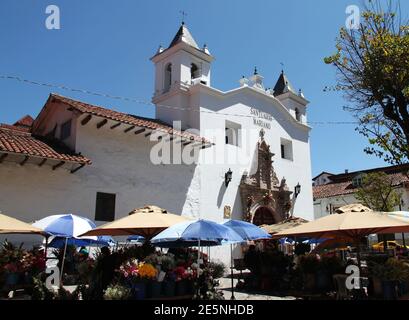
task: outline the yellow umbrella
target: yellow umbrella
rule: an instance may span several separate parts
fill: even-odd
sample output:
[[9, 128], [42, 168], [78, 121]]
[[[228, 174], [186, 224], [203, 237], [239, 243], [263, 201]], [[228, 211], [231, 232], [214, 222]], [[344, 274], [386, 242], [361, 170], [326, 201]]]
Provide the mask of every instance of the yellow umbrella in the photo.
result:
[[0, 234], [39, 234], [43, 235], [44, 234], [43, 230], [35, 227], [29, 224], [19, 220], [0, 213]]
[[393, 218], [388, 213], [374, 212], [367, 208], [361, 205], [349, 205], [336, 210], [335, 214], [329, 215], [299, 226], [280, 232], [274, 235], [275, 238], [301, 236], [320, 238], [338, 238], [357, 239], [372, 234], [409, 232], [409, 222]]
[[339, 208], [334, 214], [326, 216], [316, 220], [278, 233], [273, 236], [274, 238], [291, 237], [298, 237], [302, 236], [318, 238], [334, 238], [351, 239], [356, 243], [357, 251], [358, 265], [360, 268], [360, 247], [359, 242], [361, 238], [371, 234], [394, 233], [409, 232], [409, 223], [389, 216], [388, 213], [374, 212], [368, 208], [358, 204], [354, 204]]
[[167, 228], [177, 223], [189, 220], [185, 217], [167, 212], [167, 210], [154, 206], [145, 206], [145, 207], [134, 210], [127, 216], [106, 224], [82, 234], [81, 236], [90, 236], [109, 235], [113, 236], [134, 235], [140, 235], [146, 238], [150, 238]]
[[271, 235], [273, 235], [288, 229], [293, 228], [300, 225], [308, 222], [307, 220], [300, 218], [290, 218], [275, 224], [269, 225], [262, 225], [259, 227]]

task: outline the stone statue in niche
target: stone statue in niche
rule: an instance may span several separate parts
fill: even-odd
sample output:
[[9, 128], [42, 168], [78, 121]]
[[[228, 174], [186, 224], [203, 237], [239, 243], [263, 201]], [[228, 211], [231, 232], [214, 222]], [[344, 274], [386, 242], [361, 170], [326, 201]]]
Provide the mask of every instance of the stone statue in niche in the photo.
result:
[[289, 189], [286, 183], [286, 181], [285, 177], [283, 177], [280, 183], [279, 189], [281, 190], [288, 191]]

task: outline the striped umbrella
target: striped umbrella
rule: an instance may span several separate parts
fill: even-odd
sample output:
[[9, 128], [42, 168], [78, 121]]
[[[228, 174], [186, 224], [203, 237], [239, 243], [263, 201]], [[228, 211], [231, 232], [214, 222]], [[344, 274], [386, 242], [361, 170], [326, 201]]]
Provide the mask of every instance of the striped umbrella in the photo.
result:
[[[32, 225], [43, 230], [50, 235], [59, 237], [68, 238], [79, 238], [80, 235], [92, 229], [96, 228], [96, 224], [87, 218], [72, 214], [62, 214], [58, 215], [53, 215], [49, 216], [37, 221]], [[83, 237], [94, 240], [97, 240], [97, 237]]]

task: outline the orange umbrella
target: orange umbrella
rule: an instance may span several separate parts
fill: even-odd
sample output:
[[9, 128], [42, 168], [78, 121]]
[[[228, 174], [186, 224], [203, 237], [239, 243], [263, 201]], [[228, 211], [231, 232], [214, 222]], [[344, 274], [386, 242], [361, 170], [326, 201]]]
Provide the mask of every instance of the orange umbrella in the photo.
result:
[[127, 216], [106, 224], [82, 234], [81, 236], [90, 236], [109, 235], [113, 236], [132, 235], [140, 235], [146, 238], [150, 238], [167, 228], [177, 223], [191, 220], [185, 217], [167, 212], [167, 210], [154, 206], [145, 206], [145, 207], [134, 210]]

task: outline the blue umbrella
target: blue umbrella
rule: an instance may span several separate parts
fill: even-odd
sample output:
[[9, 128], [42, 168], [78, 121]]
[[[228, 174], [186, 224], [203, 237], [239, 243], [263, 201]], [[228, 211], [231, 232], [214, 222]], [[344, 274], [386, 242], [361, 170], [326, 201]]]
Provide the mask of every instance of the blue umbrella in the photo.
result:
[[295, 241], [291, 238], [281, 238], [280, 240], [279, 238], [279, 242], [281, 245], [288, 244], [294, 244]]
[[59, 215], [51, 215], [33, 223], [33, 225], [44, 230], [47, 234], [60, 237], [65, 238], [64, 251], [61, 270], [60, 275], [60, 285], [62, 280], [65, 257], [66, 250], [68, 243], [69, 239], [74, 238], [86, 239], [91, 240], [97, 241], [97, 237], [78, 237], [82, 234], [97, 227], [92, 221], [87, 218], [72, 214], [61, 214]]
[[251, 223], [243, 221], [237, 220], [230, 220], [226, 222], [223, 225], [228, 227], [232, 229], [237, 233], [244, 239], [250, 241], [254, 240], [269, 239], [271, 238], [271, 235], [270, 235], [262, 229], [255, 225]]
[[[67, 245], [73, 245], [77, 247], [86, 246], [111, 246], [115, 245], [115, 242], [113, 238], [109, 236], [99, 236], [98, 235], [97, 240], [90, 239], [84, 238], [86, 239], [78, 238], [68, 238], [67, 243]], [[49, 243], [49, 247], [57, 248], [61, 248], [65, 246], [66, 239], [61, 237], [56, 237]]]
[[319, 244], [329, 239], [321, 238], [312, 238], [310, 239], [309, 239], [302, 241], [303, 243], [308, 244]]
[[[238, 234], [245, 240], [249, 241], [265, 239], [270, 239], [272, 236], [257, 226], [251, 223], [243, 221], [237, 220], [230, 220], [222, 224], [234, 230]], [[232, 291], [231, 300], [235, 299], [234, 295], [233, 272], [233, 248], [231, 244], [231, 287]]]
[[151, 241], [154, 245], [165, 247], [184, 246], [184, 247], [197, 246], [199, 247], [198, 254], [198, 265], [200, 260], [200, 246], [212, 246], [221, 245], [227, 243], [237, 243], [245, 241], [241, 236], [232, 229], [228, 227], [209, 220], [199, 220], [195, 221], [188, 221], [179, 223], [172, 226], [163, 231], [153, 238]]
[[182, 246], [189, 247], [205, 245], [206, 246], [221, 245], [226, 243], [241, 242], [245, 240], [232, 229], [228, 227], [209, 220], [197, 220], [195, 221], [187, 221], [176, 224], [168, 228], [160, 233], [151, 240], [152, 244], [163, 247]]
[[125, 240], [129, 241], [144, 242], [145, 240], [146, 239], [142, 236], [138, 235], [133, 235], [131, 236], [130, 236]]

